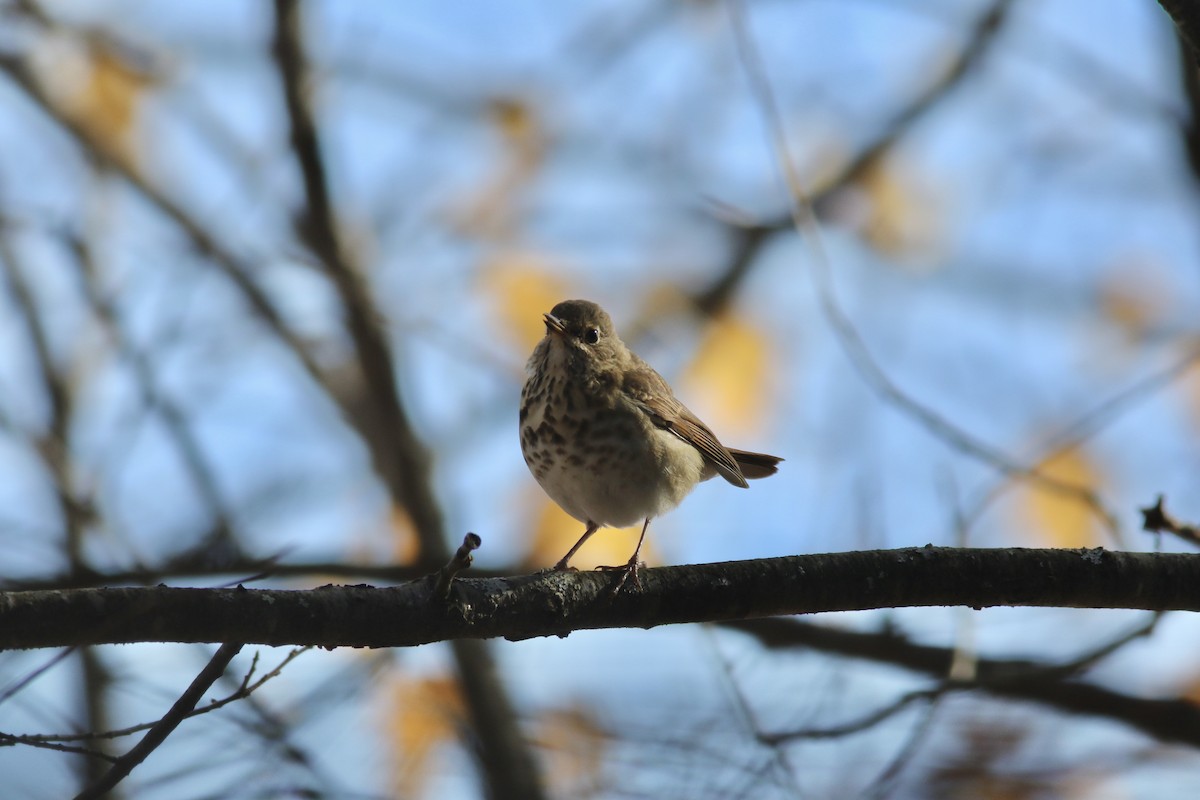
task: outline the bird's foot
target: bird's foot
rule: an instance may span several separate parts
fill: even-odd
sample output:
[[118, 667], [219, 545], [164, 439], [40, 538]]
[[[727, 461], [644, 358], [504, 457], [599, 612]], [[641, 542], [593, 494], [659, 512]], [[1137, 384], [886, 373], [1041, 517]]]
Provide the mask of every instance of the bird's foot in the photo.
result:
[[559, 572], [569, 571], [572, 572], [578, 571], [576, 567], [569, 566], [566, 557], [555, 564], [550, 571]]
[[636, 554], [633, 558], [624, 565], [610, 566], [597, 566], [596, 570], [611, 572], [618, 572], [619, 576], [610, 590], [610, 596], [616, 596], [630, 578], [637, 590], [642, 591], [642, 585], [639, 573], [640, 563]]

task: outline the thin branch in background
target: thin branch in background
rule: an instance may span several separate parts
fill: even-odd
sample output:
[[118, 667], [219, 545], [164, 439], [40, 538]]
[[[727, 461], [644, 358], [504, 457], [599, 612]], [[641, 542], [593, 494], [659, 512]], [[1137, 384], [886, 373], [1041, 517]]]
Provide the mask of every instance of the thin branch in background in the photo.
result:
[[[248, 698], [269, 681], [279, 676], [284, 668], [302, 654], [309, 651], [313, 647], [298, 647], [292, 649], [279, 664], [256, 680], [252, 680], [259, 658], [259, 652], [255, 653], [250, 667], [235, 690], [219, 700], [213, 700], [207, 705], [191, 709], [184, 717], [189, 718], [206, 714], [224, 707], [234, 702]], [[44, 744], [89, 741], [120, 738], [153, 728], [159, 721], [142, 723], [115, 730], [88, 732], [73, 734], [33, 734], [21, 735], [0, 733], [0, 744], [40, 746]]]
[[0, 733], [0, 747], [20, 745], [25, 745], [40, 749], [66, 753], [83, 756], [90, 760], [103, 761], [114, 763], [118, 762], [118, 757], [98, 749], [74, 745], [63, 744], [55, 741], [27, 741], [25, 736]]
[[774, 740], [762, 730], [753, 709], [740, 684], [734, 675], [732, 664], [721, 649], [717, 640], [712, 634], [712, 628], [706, 625], [707, 640], [711, 651], [720, 669], [718, 673], [731, 698], [740, 723], [755, 741], [770, 751], [770, 769], [781, 774], [795, 797], [802, 795], [797, 779], [783, 752], [779, 742]]
[[[789, 191], [792, 224], [806, 241], [814, 256], [812, 271], [823, 315], [849, 360], [869, 387], [885, 401], [917, 422], [945, 443], [1009, 476], [1029, 480], [1048, 490], [1076, 499], [1096, 515], [1117, 540], [1120, 527], [1116, 515], [1108, 509], [1094, 490], [1047, 474], [1033, 466], [1023, 465], [1005, 453], [962, 428], [902, 390], [889, 376], [872, 354], [856, 327], [839, 304], [832, 283], [829, 258], [813, 204], [806, 192], [789, 149], [783, 123], [757, 49], [748, 30], [743, 0], [726, 0], [737, 47], [751, 90], [770, 131], [772, 145]], [[999, 28], [1011, 0], [999, 0], [983, 15], [976, 30], [983, 32]]]
[[95, 800], [104, 796], [126, 777], [156, 749], [160, 746], [182, 721], [187, 718], [208, 689], [220, 676], [244, 645], [234, 643], [228, 643], [220, 646], [210, 661], [173, 705], [166, 715], [153, 725], [144, 738], [134, 747], [118, 759], [104, 775], [77, 795], [75, 800]]
[[902, 773], [914, 759], [917, 751], [928, 738], [933, 728], [933, 722], [940, 705], [943, 694], [935, 694], [931, 699], [903, 745], [892, 760], [860, 796], [869, 800], [881, 800], [892, 792]]
[[76, 482], [69, 463], [70, 449], [68, 439], [73, 408], [71, 395], [50, 351], [49, 337], [18, 254], [11, 241], [11, 232], [0, 230], [0, 259], [3, 263], [7, 287], [14, 299], [17, 312], [27, 331], [39, 382], [48, 402], [48, 416], [45, 433], [33, 437], [34, 448], [53, 479], [51, 489], [57, 498], [66, 537], [66, 551], [72, 570], [82, 569], [82, 536], [86, 525], [91, 516], [90, 501], [77, 497], [72, 487]]
[[[358, 371], [366, 389], [367, 420], [358, 420], [362, 439], [393, 500], [407, 512], [420, 543], [419, 561], [435, 564], [449, 559], [442, 514], [433, 491], [431, 458], [420, 441], [402, 401], [390, 345], [366, 280], [351, 262], [340, 238], [316, 122], [311, 107], [312, 75], [305, 50], [300, 3], [295, 0], [275, 0], [275, 28], [271, 46], [281, 78], [293, 152], [305, 186], [305, 209], [295, 218], [298, 235], [311, 246], [337, 291], [358, 361]], [[508, 692], [484, 643], [457, 639], [452, 645], [463, 691], [478, 741], [480, 764], [491, 792], [499, 796], [518, 796], [535, 800], [546, 794], [532, 755], [518, 725]]]
[[[1160, 741], [1200, 748], [1200, 709], [1186, 699], [1158, 699], [1137, 697], [1073, 679], [1086, 667], [1144, 633], [1150, 625], [1143, 625], [1064, 664], [1047, 664], [1018, 660], [977, 659], [975, 680], [967, 682], [946, 681], [944, 690], [975, 691], [1036, 703], [1066, 713], [1092, 716], [1122, 723]], [[868, 660], [939, 678], [946, 675], [955, 654], [951, 648], [917, 644], [892, 632], [866, 633], [840, 630], [795, 619], [767, 619], [724, 622], [718, 624], [748, 633], [769, 649], [811, 649], [831, 655]]]
[[1200, 526], [1179, 521], [1167, 512], [1164, 506], [1165, 500], [1164, 496], [1159, 494], [1154, 505], [1140, 509], [1143, 519], [1143, 529], [1155, 533], [1169, 533], [1193, 545], [1200, 545]]
[[[0, 580], [0, 591], [66, 590], [108, 586], [149, 585], [200, 578], [221, 579], [220, 585], [247, 584], [266, 580], [297, 579], [364, 579], [396, 584], [417, 580], [430, 574], [425, 568], [411, 564], [361, 564], [336, 561], [282, 563], [270, 557], [220, 563], [175, 563], [161, 567], [147, 567], [87, 572], [76, 575], [60, 574], [37, 578]], [[499, 565], [485, 568], [472, 566], [472, 576], [488, 578], [506, 577], [519, 572], [519, 567]]]
[[[27, 283], [26, 271], [32, 269], [20, 261], [18, 249], [12, 242], [12, 232], [0, 229], [0, 257], [3, 261], [9, 290], [15, 298], [18, 312], [28, 332], [39, 379], [48, 401], [49, 417], [44, 435], [35, 437], [36, 451], [47, 468], [65, 536], [64, 547], [70, 571], [75, 574], [89, 571], [84, 550], [84, 538], [93, 516], [94, 500], [79, 488], [80, 476], [71, 459], [73, 447], [71, 440], [75, 398], [62, 371], [54, 361], [44, 316], [39, 310], [31, 286]], [[79, 671], [82, 723], [85, 729], [94, 730], [108, 728], [107, 693], [112, 680], [108, 670], [93, 647], [75, 649], [79, 656]], [[90, 759], [84, 765], [86, 782], [94, 782], [98, 777], [98, 762]]]
[[[359, 419], [359, 432], [393, 500], [407, 512], [420, 544], [419, 563], [444, 563], [449, 557], [442, 513], [433, 489], [431, 456], [418, 437], [400, 395], [393, 356], [383, 323], [383, 316], [375, 304], [368, 282], [352, 262], [340, 239], [317, 126], [311, 109], [312, 74], [303, 42], [303, 18], [298, 0], [276, 0], [272, 48], [282, 85], [293, 152], [304, 182], [306, 206], [296, 217], [298, 235], [311, 246], [336, 289], [356, 353], [358, 372], [366, 389], [367, 420]], [[451, 645], [478, 746], [476, 750], [482, 773], [492, 795], [539, 799], [546, 793], [530, 748], [520, 730], [508, 691], [484, 642], [457, 639]]]
[[316, 362], [299, 336], [290, 330], [266, 294], [251, 277], [252, 270], [186, 210], [169, 196], [124, 155], [108, 145], [56, 106], [24, 60], [0, 55], [0, 68], [48, 118], [66, 132], [92, 161], [122, 178], [153, 206], [178, 227], [196, 250], [207, 257], [230, 281], [248, 303], [251, 310], [297, 359], [311, 378], [319, 385], [324, 385], [324, 378]]
[[826, 727], [807, 727], [772, 733], [761, 733], [757, 738], [769, 744], [787, 744], [801, 740], [821, 740], [841, 738], [864, 732], [893, 717], [917, 703], [930, 702], [943, 692], [940, 688], [910, 692], [902, 695], [896, 700], [855, 720]]
[[0, 690], [0, 704], [2, 704], [21, 692], [34, 681], [67, 658], [77, 650], [76, 646], [71, 646], [62, 649], [43, 664], [27, 673]]
[[[1127, 411], [1183, 378], [1200, 363], [1200, 344], [1193, 343], [1187, 347], [1183, 355], [1160, 370], [1146, 376], [1101, 402], [1047, 438], [1031, 461], [1038, 465], [1044, 465], [1080, 446], [1120, 418]], [[967, 526], [973, 525], [991, 505], [1013, 485], [1005, 479], [983, 491], [965, 516]]]
[[308, 243], [334, 285], [342, 305], [348, 331], [355, 346], [358, 372], [365, 385], [366, 420], [360, 415], [356, 424], [378, 471], [393, 497], [407, 510], [421, 545], [420, 558], [433, 563], [443, 563], [450, 555], [445, 541], [442, 516], [430, 482], [432, 460], [417, 436], [400, 397], [393, 357], [382, 323], [383, 315], [374, 303], [368, 283], [351, 262], [340, 239], [319, 136], [310, 103], [313, 79], [302, 41], [302, 15], [299, 0], [276, 0], [276, 22], [272, 48], [282, 83], [293, 152], [303, 180], [306, 204], [296, 215], [296, 231], [301, 240]]
[[124, 331], [115, 305], [101, 290], [93, 249], [81, 238], [64, 232], [61, 239], [73, 255], [78, 269], [83, 295], [95, 319], [101, 324], [117, 353], [130, 365], [145, 408], [156, 410], [208, 512], [213, 518], [212, 532], [193, 550], [218, 563], [238, 558], [240, 547], [235, 536], [233, 523], [210, 461], [206, 456], [190, 421], [179, 406], [159, 388], [149, 356], [134, 344]]
[[[939, 75], [897, 111], [871, 142], [840, 168], [837, 174], [816, 189], [810, 199], [812, 208], [819, 209], [846, 187], [858, 182], [879, 165], [911, 129], [949, 98], [991, 51], [991, 46], [1007, 15], [1011, 0], [1002, 0], [974, 26], [953, 60]], [[727, 268], [705, 288], [692, 297], [694, 305], [705, 314], [714, 315], [726, 305], [773, 234], [792, 229], [794, 225], [792, 217], [786, 214], [778, 219], [758, 224], [731, 221], [727, 224], [733, 236], [733, 254]]]

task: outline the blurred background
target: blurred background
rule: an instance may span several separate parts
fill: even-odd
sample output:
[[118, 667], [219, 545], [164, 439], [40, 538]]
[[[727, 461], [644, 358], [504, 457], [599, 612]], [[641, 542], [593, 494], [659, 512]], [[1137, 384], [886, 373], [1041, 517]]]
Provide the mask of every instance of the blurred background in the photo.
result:
[[[284, 586], [403, 581], [436, 569], [469, 530], [483, 537], [475, 570], [512, 574], [551, 566], [583, 530], [544, 497], [520, 458], [515, 415], [525, 363], [553, 303], [576, 296], [601, 302], [627, 340], [728, 445], [783, 455], [781, 473], [742, 492], [715, 480], [651, 526], [644, 555], [651, 566], [922, 544], [1185, 549], [1141, 532], [1138, 511], [1162, 492], [1179, 517], [1200, 519], [1199, 147], [1196, 70], [1153, 0], [830, 0], [344, 3], [249, 0], [6, 0], [0, 14], [0, 588], [19, 589], [103, 585]], [[136, 798], [811, 797], [1163, 798], [1200, 793], [1200, 631], [1192, 615], [1055, 609], [904, 609], [748, 625], [575, 633], [564, 639], [300, 654], [248, 698], [187, 721], [117, 791]], [[59, 798], [76, 792], [142, 735], [70, 740], [158, 720], [207, 660], [211, 646], [144, 645], [0, 654], [0, 765], [6, 797]], [[767, 104], [750, 89], [754, 74], [769, 83], [784, 140], [821, 224], [819, 241], [796, 234]], [[223, 697], [285, 662], [288, 649], [246, 648], [212, 696]], [[597, 534], [572, 562], [581, 567], [624, 562], [637, 530]], [[61, 750], [5, 737], [47, 733]]]

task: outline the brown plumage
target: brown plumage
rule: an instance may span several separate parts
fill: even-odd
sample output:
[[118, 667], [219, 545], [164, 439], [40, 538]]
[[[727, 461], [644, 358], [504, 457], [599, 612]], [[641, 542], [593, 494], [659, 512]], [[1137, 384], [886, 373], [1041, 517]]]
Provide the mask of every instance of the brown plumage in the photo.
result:
[[632, 574], [636, 584], [640, 547], [650, 519], [675, 507], [701, 481], [719, 475], [735, 486], [747, 488], [747, 480], [774, 475], [781, 457], [725, 448], [710, 428], [676, 398], [666, 380], [621, 342], [606, 311], [586, 300], [563, 301], [544, 317], [547, 332], [530, 357], [520, 407], [520, 435], [523, 455], [532, 473], [550, 497], [569, 514], [587, 525], [583, 536], [555, 567], [565, 570], [573, 553], [601, 526], [621, 527], [643, 520], [642, 538], [628, 564], [612, 568], [623, 571], [618, 587]]

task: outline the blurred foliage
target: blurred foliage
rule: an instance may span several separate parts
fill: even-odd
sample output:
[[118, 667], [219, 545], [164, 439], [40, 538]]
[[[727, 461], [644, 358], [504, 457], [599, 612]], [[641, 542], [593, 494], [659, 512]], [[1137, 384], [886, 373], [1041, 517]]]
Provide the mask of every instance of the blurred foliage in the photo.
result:
[[[378, 332], [448, 533], [479, 530], [488, 568], [544, 569], [562, 557], [584, 530], [538, 491], [521, 461], [514, 423], [523, 365], [556, 301], [587, 296], [607, 307], [624, 337], [730, 445], [784, 455], [781, 473], [743, 493], [711, 481], [649, 531], [643, 557], [703, 561], [850, 549], [863, 529], [880, 546], [947, 544], [1152, 547], [1135, 528], [1133, 509], [1163, 491], [1186, 518], [1200, 518], [1195, 492], [1200, 436], [1196, 176], [1185, 158], [1195, 115], [1194, 63], [1179, 60], [1165, 16], [1148, 0], [1093, 2], [488, 4], [406, 6], [302, 2], [305, 74], [292, 76], [313, 113], [317, 163], [303, 163], [270, 3], [12, 2], [0, 5], [0, 471], [1, 580], [85, 582], [130, 569], [174, 585], [214, 585], [263, 575], [263, 559], [313, 565], [311, 574], [258, 580], [301, 589], [327, 581], [328, 565], [419, 563], [422, 537], [404, 500], [413, 475], [379, 475], [380, 456], [402, 449], [371, 391], [361, 331]], [[938, 678], [812, 649], [768, 649], [737, 634], [683, 631], [579, 633], [564, 641], [497, 643], [496, 677], [515, 697], [510, 722], [529, 742], [556, 796], [844, 797], [871, 786], [911, 741], [897, 791], [930, 798], [1189, 797], [1198, 791], [1195, 753], [1130, 735], [1098, 709], [1072, 717], [1038, 706], [956, 697], [960, 715], [919, 738], [907, 721], [772, 746], [764, 730], [845, 724], [887, 697], [938, 686]], [[467, 699], [444, 647], [288, 670], [262, 695], [192, 721], [130, 779], [129, 797], [469, 795], [484, 772]], [[43, 654], [5, 653], [0, 731], [86, 730], [153, 720], [197, 670], [184, 648], [102, 648], [41, 673]], [[888, 646], [899, 632], [976, 656], [961, 630], [975, 629], [982, 651], [1054, 664], [1111, 636], [1112, 615], [1036, 611], [980, 613], [965, 627], [937, 608], [821, 620]], [[1181, 617], [1103, 663], [1103, 680], [1128, 701], [1192, 697], [1194, 622]], [[793, 231], [780, 164], [731, 32], [741, 13], [822, 229], [821, 248]], [[71, 796], [78, 756], [11, 746], [0, 759], [14, 795]], [[626, 561], [638, 540], [637, 527], [597, 532], [572, 562], [582, 569]], [[316, 235], [327, 222], [348, 270], [338, 275]], [[1081, 497], [1090, 490], [1116, 519], [1115, 541]], [[882, 383], [853, 355], [857, 343], [881, 370]], [[811, 280], [818, 266], [832, 277], [828, 293]], [[313, 205], [325, 182], [328, 220]]]

